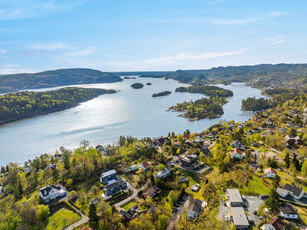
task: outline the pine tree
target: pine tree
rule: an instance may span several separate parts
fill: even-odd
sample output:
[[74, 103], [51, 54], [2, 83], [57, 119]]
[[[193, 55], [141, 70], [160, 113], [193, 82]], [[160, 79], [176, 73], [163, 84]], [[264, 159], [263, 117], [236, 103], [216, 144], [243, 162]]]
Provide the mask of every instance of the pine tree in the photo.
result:
[[89, 211], [89, 220], [90, 224], [93, 229], [97, 229], [98, 227], [98, 223], [99, 221], [96, 210], [96, 206], [94, 204], [90, 204]]

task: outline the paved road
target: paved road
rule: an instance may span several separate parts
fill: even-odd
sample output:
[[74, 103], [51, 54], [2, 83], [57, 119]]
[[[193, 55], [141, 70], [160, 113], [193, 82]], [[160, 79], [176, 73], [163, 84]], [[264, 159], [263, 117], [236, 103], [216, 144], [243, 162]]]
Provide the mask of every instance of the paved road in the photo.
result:
[[89, 218], [85, 215], [80, 212], [76, 211], [81, 215], [82, 219], [70, 225], [63, 229], [68, 230], [72, 230], [77, 227], [88, 222], [89, 220]]
[[179, 211], [177, 213], [173, 213], [171, 214], [167, 228], [167, 230], [171, 230], [175, 228], [176, 224], [176, 223], [183, 214], [187, 208], [188, 207], [190, 198], [189, 195], [185, 194], [182, 199], [184, 200], [184, 204], [180, 205]]
[[229, 213], [229, 209], [230, 210], [228, 206], [224, 206], [224, 202], [222, 202], [222, 197], [226, 196], [224, 195], [220, 195], [220, 199], [219, 214], [218, 216], [221, 222], [222, 222], [225, 229], [228, 229], [228, 227], [226, 223], [225, 218], [226, 214], [228, 217]]
[[135, 189], [134, 187], [129, 184], [128, 185], [128, 186], [132, 191], [133, 192], [131, 196], [122, 201], [115, 204], [114, 206], [118, 211], [123, 210], [125, 210], [120, 207], [123, 205], [124, 205], [129, 202], [133, 199], [137, 197], [138, 192], [144, 189], [145, 189], [146, 185], [146, 184], [139, 189]]

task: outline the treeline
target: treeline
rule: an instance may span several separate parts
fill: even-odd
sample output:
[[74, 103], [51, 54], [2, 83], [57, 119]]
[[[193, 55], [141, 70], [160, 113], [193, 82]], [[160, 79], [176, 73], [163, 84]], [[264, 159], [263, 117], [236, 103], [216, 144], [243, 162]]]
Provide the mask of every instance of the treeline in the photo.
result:
[[152, 97], [166, 96], [172, 93], [170, 92], [172, 91], [164, 91], [162, 92], [153, 94]]
[[80, 103], [94, 98], [100, 95], [105, 94], [116, 93], [116, 91], [112, 90], [89, 88], [65, 88], [57, 90], [42, 92], [32, 92], [26, 91], [24, 92], [12, 93], [0, 96], [0, 123], [6, 122], [42, 114], [63, 110], [77, 106]]
[[230, 90], [225, 89], [215, 86], [204, 86], [195, 85], [191, 86], [185, 87], [180, 87], [176, 88], [175, 92], [181, 92], [198, 93], [203, 94], [206, 96], [213, 96], [224, 97], [228, 97], [233, 96], [233, 92]]
[[250, 97], [246, 99], [244, 99], [242, 101], [242, 105], [241, 107], [243, 111], [260, 111], [268, 109], [272, 107], [272, 106], [269, 99], [262, 98], [256, 99], [255, 97], [251, 98]]
[[26, 73], [6, 75], [0, 76], [0, 93], [16, 92], [20, 90], [35, 89], [53, 87], [60, 86], [75, 85], [84, 84], [107, 83], [122, 81], [123, 79], [113, 74], [96, 70], [91, 69], [79, 68], [73, 69], [63, 69], [47, 71], [36, 73]]
[[194, 102], [192, 100], [189, 102], [177, 103], [177, 105], [170, 108], [171, 110], [175, 111], [184, 112], [181, 116], [194, 120], [208, 118], [210, 119], [215, 118], [222, 115], [224, 112], [222, 107], [227, 101], [225, 98], [221, 97], [213, 96], [208, 97], [210, 98], [205, 98], [199, 99]]

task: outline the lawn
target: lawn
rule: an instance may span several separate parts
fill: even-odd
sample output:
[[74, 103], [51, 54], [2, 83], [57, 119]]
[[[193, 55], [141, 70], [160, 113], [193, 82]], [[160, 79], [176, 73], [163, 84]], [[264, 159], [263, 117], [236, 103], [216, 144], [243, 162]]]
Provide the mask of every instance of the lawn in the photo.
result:
[[249, 180], [247, 186], [243, 186], [245, 187], [239, 189], [243, 196], [244, 195], [251, 195], [249, 194], [258, 195], [268, 194], [270, 191], [270, 189], [263, 184], [262, 178], [256, 177], [258, 176], [253, 176], [252, 179]]
[[[81, 217], [77, 214], [76, 213], [71, 211], [64, 208], [61, 209], [53, 214], [53, 215], [49, 217], [49, 220], [46, 230], [63, 229], [66, 226], [68, 226], [77, 221], [81, 219]], [[65, 226], [64, 225], [65, 223]]]
[[138, 203], [132, 201], [130, 202], [129, 202], [123, 206], [122, 207], [124, 210], [129, 211], [127, 210], [131, 209], [132, 206]]
[[301, 218], [305, 225], [307, 225], [307, 208], [302, 207], [298, 206], [295, 206], [293, 205], [297, 210], [298, 213], [300, 218]]

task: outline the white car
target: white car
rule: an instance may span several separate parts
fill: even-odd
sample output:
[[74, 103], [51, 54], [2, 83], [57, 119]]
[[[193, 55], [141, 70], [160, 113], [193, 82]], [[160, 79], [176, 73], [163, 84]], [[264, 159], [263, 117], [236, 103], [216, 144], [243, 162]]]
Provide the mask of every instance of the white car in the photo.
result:
[[227, 214], [225, 217], [225, 221], [229, 221]]

